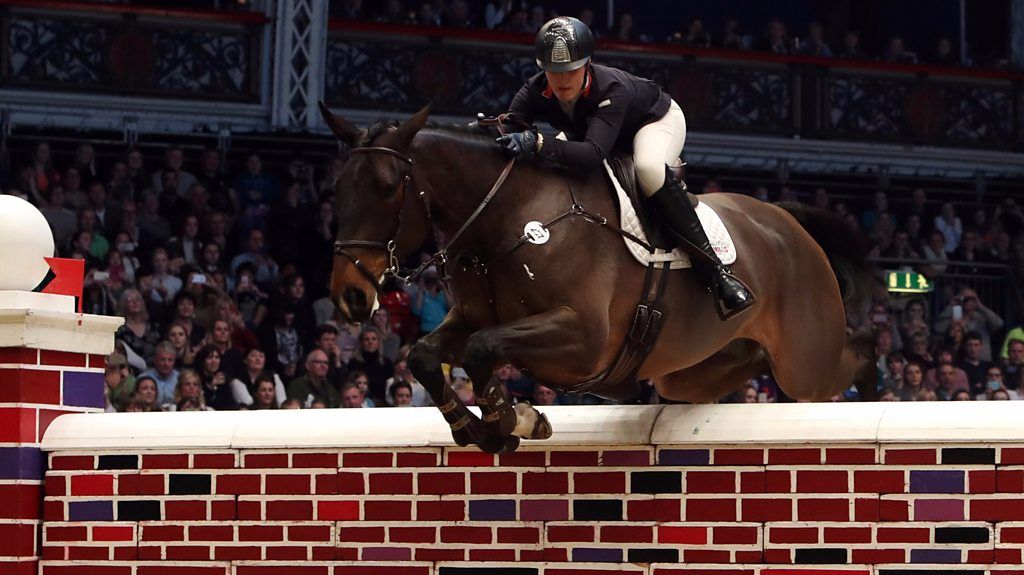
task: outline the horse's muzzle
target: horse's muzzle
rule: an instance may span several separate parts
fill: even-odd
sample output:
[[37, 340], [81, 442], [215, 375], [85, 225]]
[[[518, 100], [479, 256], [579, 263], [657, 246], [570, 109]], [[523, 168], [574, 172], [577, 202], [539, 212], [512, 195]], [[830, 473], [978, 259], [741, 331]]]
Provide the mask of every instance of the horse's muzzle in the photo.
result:
[[368, 321], [373, 311], [370, 306], [366, 292], [354, 286], [347, 286], [343, 290], [339, 297], [335, 298], [339, 311], [345, 319], [351, 323], [358, 324]]

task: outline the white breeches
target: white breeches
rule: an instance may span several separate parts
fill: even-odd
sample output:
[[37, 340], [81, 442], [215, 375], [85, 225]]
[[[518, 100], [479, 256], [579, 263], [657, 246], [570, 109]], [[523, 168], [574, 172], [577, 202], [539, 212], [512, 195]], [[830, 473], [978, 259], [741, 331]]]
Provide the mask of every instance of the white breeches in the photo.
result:
[[669, 109], [662, 118], [643, 127], [636, 134], [633, 145], [635, 168], [639, 185], [644, 195], [649, 197], [659, 190], [664, 184], [666, 173], [666, 165], [676, 166], [684, 146], [686, 134], [686, 123], [684, 115], [677, 103], [672, 101]]

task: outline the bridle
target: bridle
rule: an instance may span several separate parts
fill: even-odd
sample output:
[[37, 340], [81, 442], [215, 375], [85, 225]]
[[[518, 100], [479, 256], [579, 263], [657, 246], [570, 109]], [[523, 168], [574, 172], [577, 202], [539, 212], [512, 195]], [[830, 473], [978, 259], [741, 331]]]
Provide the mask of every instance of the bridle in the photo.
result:
[[[380, 282], [360, 259], [346, 249], [355, 248], [386, 251], [388, 259], [388, 266], [382, 273], [383, 278], [395, 277], [407, 284], [413, 282], [429, 267], [439, 263], [443, 266], [447, 259], [448, 251], [478, 217], [500, 188], [511, 171], [515, 161], [514, 156], [508, 162], [488, 193], [475, 210], [441, 250], [436, 253], [409, 274], [403, 276], [396, 253], [398, 236], [401, 232], [403, 215], [406, 204], [404, 200], [397, 217], [396, 227], [389, 240], [385, 241], [361, 240], [338, 240], [334, 242], [334, 253], [349, 259], [355, 267], [374, 288], [379, 299], [383, 292], [383, 287]], [[392, 156], [408, 165], [409, 172], [402, 179], [406, 194], [415, 184], [412, 172], [413, 160], [394, 149], [382, 146], [368, 146], [351, 149], [350, 153], [380, 153]], [[422, 189], [417, 193], [421, 199], [428, 222], [428, 226], [432, 226], [432, 214], [429, 198]]]

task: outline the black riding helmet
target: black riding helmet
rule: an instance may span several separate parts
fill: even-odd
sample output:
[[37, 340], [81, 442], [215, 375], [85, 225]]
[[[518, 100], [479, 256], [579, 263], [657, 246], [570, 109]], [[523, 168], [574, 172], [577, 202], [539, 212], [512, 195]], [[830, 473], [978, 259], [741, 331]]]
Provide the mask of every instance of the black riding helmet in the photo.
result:
[[547, 71], [556, 72], [567, 72], [575, 70], [585, 65], [590, 61], [593, 51], [594, 42], [592, 33], [588, 26], [576, 18], [561, 16], [553, 19], [544, 24], [537, 33], [535, 40], [535, 53], [538, 66]]

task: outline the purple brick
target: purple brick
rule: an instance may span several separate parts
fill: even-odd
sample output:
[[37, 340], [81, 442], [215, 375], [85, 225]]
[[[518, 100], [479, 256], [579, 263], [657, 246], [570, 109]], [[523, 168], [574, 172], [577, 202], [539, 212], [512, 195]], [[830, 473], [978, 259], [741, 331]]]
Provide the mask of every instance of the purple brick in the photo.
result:
[[658, 465], [681, 466], [707, 466], [710, 462], [710, 450], [702, 449], [693, 449], [689, 450], [679, 449], [666, 449], [660, 451], [658, 455]]
[[68, 521], [113, 521], [113, 506], [111, 501], [75, 501], [69, 502]]
[[914, 514], [913, 519], [916, 521], [957, 521], [964, 520], [964, 500], [930, 499], [919, 499], [914, 501]]
[[97, 373], [66, 371], [63, 375], [63, 405], [68, 406], [103, 408], [105, 404], [104, 397], [104, 373]]
[[958, 549], [911, 549], [911, 563], [955, 564], [961, 563], [962, 559], [962, 552]]
[[572, 551], [572, 561], [577, 562], [605, 562], [622, 563], [622, 549], [598, 548], [574, 548]]
[[488, 521], [512, 521], [516, 519], [516, 502], [513, 500], [471, 500], [469, 503], [469, 520]]
[[45, 470], [41, 450], [37, 447], [0, 447], [0, 480], [37, 480], [43, 478]]
[[569, 518], [569, 504], [567, 500], [522, 500], [520, 503], [520, 521], [567, 521]]
[[910, 493], [965, 493], [965, 471], [932, 470], [911, 470], [910, 475]]
[[412, 561], [412, 548], [393, 548], [389, 547], [377, 548], [367, 547], [362, 550], [362, 555], [361, 559], [365, 561]]

